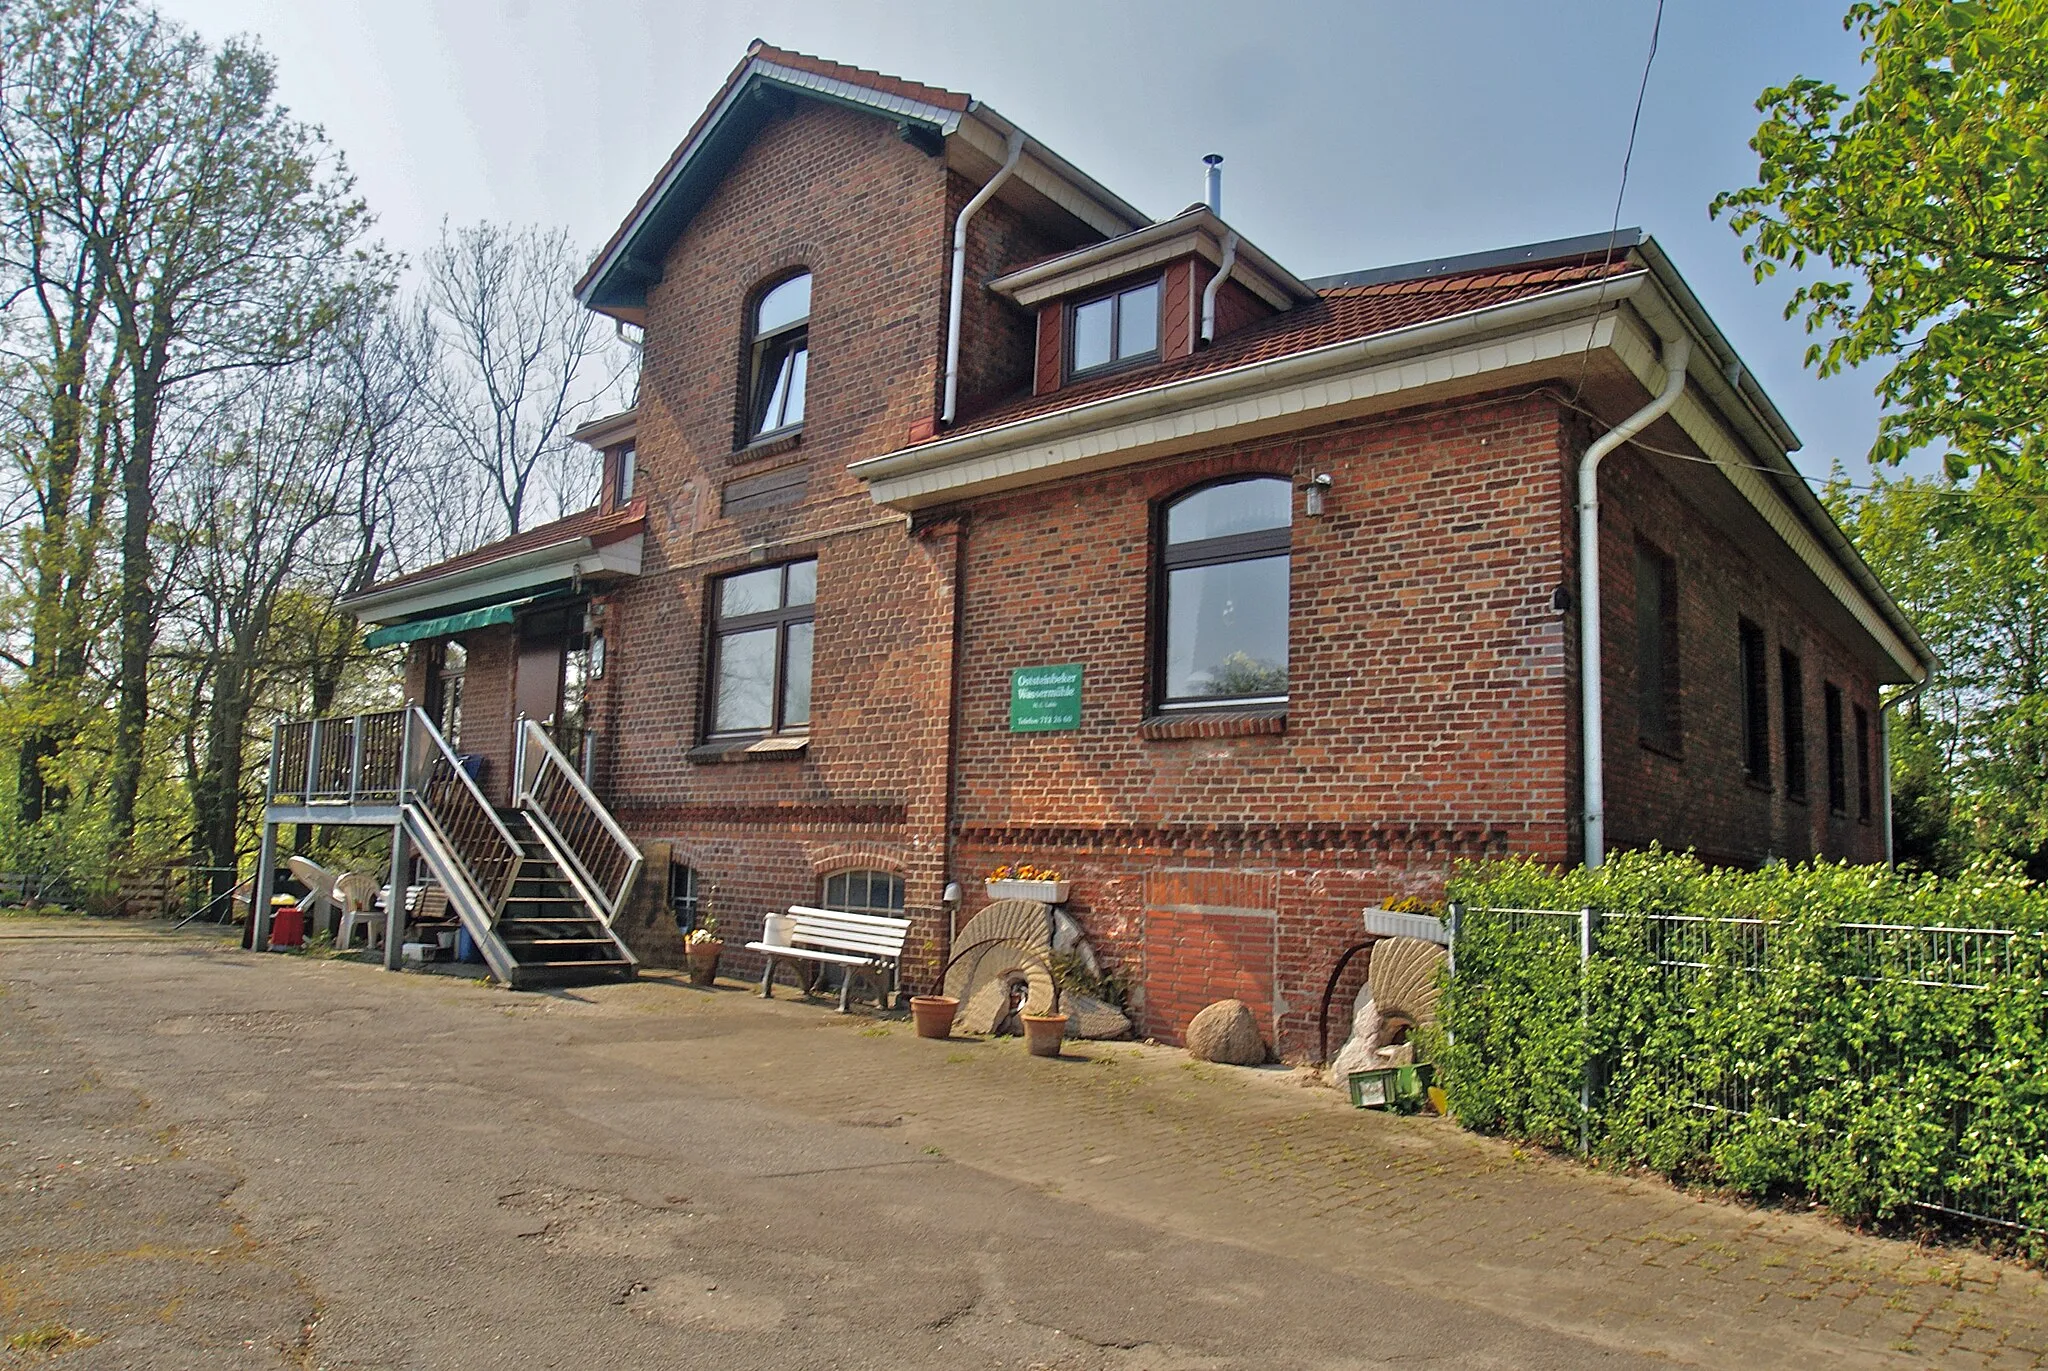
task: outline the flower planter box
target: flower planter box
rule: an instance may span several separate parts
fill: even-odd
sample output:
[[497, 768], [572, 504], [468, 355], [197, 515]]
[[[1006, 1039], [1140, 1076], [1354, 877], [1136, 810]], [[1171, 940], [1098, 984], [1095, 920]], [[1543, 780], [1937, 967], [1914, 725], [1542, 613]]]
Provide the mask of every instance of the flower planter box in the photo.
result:
[[1070, 882], [1064, 881], [1008, 880], [985, 881], [985, 890], [990, 900], [1017, 899], [1033, 900], [1051, 904], [1061, 904], [1067, 900]]

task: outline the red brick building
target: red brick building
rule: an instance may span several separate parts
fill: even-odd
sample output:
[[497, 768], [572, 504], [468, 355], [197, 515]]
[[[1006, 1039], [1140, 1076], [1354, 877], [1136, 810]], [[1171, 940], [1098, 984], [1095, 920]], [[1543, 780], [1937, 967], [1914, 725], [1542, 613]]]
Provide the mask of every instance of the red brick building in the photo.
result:
[[[585, 305], [645, 330], [639, 406], [581, 435], [606, 453], [604, 497], [593, 510], [364, 593], [352, 605], [390, 638], [413, 638], [411, 688], [502, 779], [517, 714], [573, 729], [601, 796], [649, 856], [626, 937], [656, 957], [708, 900], [733, 948], [774, 908], [802, 901], [909, 913], [922, 980], [1002, 861], [1057, 866], [1073, 883], [1069, 908], [1141, 990], [1140, 1031], [1172, 1041], [1197, 1007], [1228, 994], [1248, 1000], [1283, 1053], [1304, 1049], [1327, 971], [1371, 903], [1439, 891], [1453, 861], [1512, 853], [1581, 861], [1592, 807], [1611, 849], [1659, 842], [1731, 863], [1886, 855], [1880, 690], [1925, 678], [1928, 652], [1787, 461], [1797, 441], [1652, 240], [1633, 231], [1303, 282], [1202, 204], [1155, 224], [977, 100], [756, 44], [631, 212], [579, 288]], [[1581, 583], [1581, 468], [1587, 449], [1647, 406], [1655, 417], [1597, 467], [1597, 581]], [[1599, 728], [1588, 749], [1579, 627], [1597, 588]]]

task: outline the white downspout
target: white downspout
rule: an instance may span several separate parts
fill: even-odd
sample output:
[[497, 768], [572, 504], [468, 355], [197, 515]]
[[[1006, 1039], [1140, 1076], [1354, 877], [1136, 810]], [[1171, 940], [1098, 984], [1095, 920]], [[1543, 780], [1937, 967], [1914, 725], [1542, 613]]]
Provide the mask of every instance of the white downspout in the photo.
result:
[[1880, 699], [1879, 725], [1880, 739], [1880, 778], [1883, 819], [1883, 854], [1886, 866], [1895, 865], [1893, 814], [1893, 795], [1891, 773], [1891, 713], [1896, 708], [1910, 703], [1922, 694], [1932, 683], [1931, 676], [1888, 700]]
[[1204, 289], [1201, 320], [1201, 342], [1206, 344], [1214, 341], [1216, 304], [1220, 288], [1230, 276], [1235, 264], [1240, 236], [1233, 229], [1225, 236], [1219, 269]]
[[967, 228], [972, 216], [990, 199], [1013, 172], [1021, 157], [1025, 139], [1022, 129], [1013, 129], [1009, 137], [1006, 160], [995, 174], [967, 203], [957, 217], [953, 237], [942, 423], [951, 424], [955, 418], [959, 371], [961, 318], [963, 302]]
[[1578, 480], [1583, 786], [1584, 794], [1584, 865], [1591, 869], [1604, 861], [1604, 766], [1601, 651], [1601, 614], [1597, 470], [1603, 458], [1665, 414], [1682, 394], [1691, 346], [1689, 338], [1682, 334], [1665, 340], [1661, 360], [1666, 373], [1663, 389], [1654, 399], [1590, 445], [1580, 461]]

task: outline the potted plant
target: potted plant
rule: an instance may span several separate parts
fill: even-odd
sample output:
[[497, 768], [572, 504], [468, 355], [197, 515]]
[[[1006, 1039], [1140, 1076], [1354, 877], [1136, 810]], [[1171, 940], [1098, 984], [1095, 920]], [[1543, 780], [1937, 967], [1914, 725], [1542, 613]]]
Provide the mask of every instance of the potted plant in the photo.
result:
[[1063, 904], [1068, 896], [1069, 884], [1056, 869], [1023, 863], [1006, 863], [993, 869], [985, 878], [985, 890], [990, 900], [1009, 899], [1028, 899], [1050, 904]]
[[1019, 1010], [1018, 1017], [1024, 1028], [1027, 1050], [1032, 1056], [1047, 1057], [1058, 1057], [1061, 1052], [1069, 1016], [1061, 1007], [1060, 989], [1055, 978], [1053, 993], [1053, 1001], [1049, 1014], [1035, 1015]]
[[708, 915], [700, 919], [697, 926], [687, 935], [685, 947], [691, 981], [697, 985], [710, 986], [715, 984], [723, 945], [717, 934], [717, 919]]
[[920, 1037], [932, 1039], [945, 1039], [950, 1037], [951, 1028], [959, 1007], [959, 1000], [955, 997], [939, 994], [911, 996], [910, 1003], [916, 1034]]

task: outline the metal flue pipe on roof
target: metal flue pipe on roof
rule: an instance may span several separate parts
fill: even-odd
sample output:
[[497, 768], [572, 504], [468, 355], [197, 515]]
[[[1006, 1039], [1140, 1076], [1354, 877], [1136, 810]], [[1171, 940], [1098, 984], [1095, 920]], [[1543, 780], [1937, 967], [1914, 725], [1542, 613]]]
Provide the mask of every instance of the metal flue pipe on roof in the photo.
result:
[[957, 217], [953, 237], [942, 423], [951, 424], [955, 419], [960, 361], [960, 333], [963, 302], [967, 229], [971, 218], [1000, 188], [1016, 168], [1024, 148], [1025, 136], [1021, 129], [1013, 129], [1009, 135], [1006, 160], [993, 176], [968, 202]]
[[1205, 177], [1204, 202], [1212, 214], [1221, 217], [1222, 185], [1221, 165], [1224, 159], [1222, 155], [1211, 153], [1203, 158], [1206, 168]]
[[1597, 477], [1599, 465], [1606, 456], [1662, 416], [1676, 403], [1684, 388], [1691, 347], [1690, 339], [1682, 333], [1665, 339], [1661, 357], [1666, 379], [1657, 397], [1589, 445], [1579, 464], [1578, 483], [1583, 789], [1584, 797], [1584, 865], [1593, 869], [1604, 862], [1604, 763], [1599, 522]]

